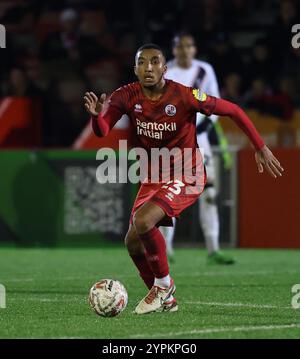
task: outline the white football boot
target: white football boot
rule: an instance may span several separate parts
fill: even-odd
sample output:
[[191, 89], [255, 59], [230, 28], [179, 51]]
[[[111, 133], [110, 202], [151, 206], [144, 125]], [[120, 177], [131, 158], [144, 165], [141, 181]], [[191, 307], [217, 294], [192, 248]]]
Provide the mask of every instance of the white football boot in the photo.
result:
[[164, 306], [166, 301], [167, 302], [169, 297], [175, 292], [176, 288], [174, 284], [174, 281], [175, 280], [171, 279], [171, 283], [169, 288], [164, 288], [156, 286], [153, 286], [148, 293], [140, 302], [136, 307], [134, 311], [137, 314], [145, 314], [157, 311], [164, 311]]
[[157, 312], [174, 312], [178, 311], [178, 304], [176, 298], [171, 299], [173, 300], [168, 300], [164, 303], [163, 307], [157, 310]]

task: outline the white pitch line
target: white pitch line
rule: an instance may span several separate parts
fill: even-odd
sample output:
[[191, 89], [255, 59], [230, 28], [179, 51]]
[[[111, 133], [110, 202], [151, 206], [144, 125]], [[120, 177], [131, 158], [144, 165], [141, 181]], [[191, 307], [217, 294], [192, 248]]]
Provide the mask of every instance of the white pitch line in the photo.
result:
[[[248, 271], [240, 272], [242, 271], [228, 272], [219, 272], [213, 271], [211, 272], [210, 271], [206, 272], [180, 273], [179, 273], [174, 277], [199, 277], [199, 278], [209, 276], [224, 277], [222, 276], [236, 277], [246, 275], [276, 275], [280, 271]], [[8, 278], [5, 279], [1, 278], [0, 281], [1, 283], [6, 282], [22, 282], [43, 281], [45, 277], [36, 277], [34, 278], [12, 278], [14, 279]], [[59, 281], [66, 280], [91, 280], [91, 278], [95, 278], [99, 277], [100, 280], [99, 274], [95, 273], [95, 274], [86, 275], [82, 276], [72, 276], [60, 277]], [[137, 274], [116, 274], [112, 275], [108, 275], [107, 277], [111, 277], [116, 279], [129, 278], [138, 278]], [[300, 272], [296, 270], [294, 271], [286, 271], [285, 274], [299, 274]]]
[[[82, 298], [75, 299], [74, 296], [72, 299], [62, 298], [47, 298], [29, 297], [24, 297], [23, 301], [27, 301], [44, 302], [61, 302], [76, 303], [80, 302], [83, 303], [88, 301], [88, 299]], [[20, 298], [10, 298], [10, 301], [20, 301]]]
[[213, 306], [235, 307], [239, 307], [256, 308], [266, 308], [285, 309], [293, 309], [292, 307], [288, 306], [279, 306], [264, 304], [241, 303], [232, 303], [212, 302], [192, 301], [187, 301], [186, 304], [191, 304]]
[[[295, 310], [290, 306], [279, 306], [264, 304], [241, 303], [214, 302], [192, 301], [187, 301], [183, 304], [198, 305], [212, 306], [229, 307], [240, 307], [251, 308], [274, 309], [291, 309]], [[24, 301], [48, 302], [86, 302], [85, 298], [65, 298], [59, 297], [53, 298], [25, 297], [24, 296]], [[20, 298], [12, 298], [9, 300], [20, 300]], [[54, 293], [52, 294], [56, 295], [58, 294]], [[69, 293], [70, 295], [73, 293]]]
[[7, 282], [9, 283], [10, 282], [31, 282], [35, 280], [32, 278], [26, 278], [22, 279], [18, 278], [14, 278], [12, 279], [0, 279], [1, 284], [2, 283]]
[[[61, 277], [58, 279], [60, 282], [64, 280], [92, 280], [92, 282], [94, 277], [94, 280], [99, 280], [103, 278], [103, 277], [102, 275], [100, 278], [99, 274], [91, 274], [93, 275], [77, 276], [71, 276]], [[36, 282], [45, 280], [44, 277], [38, 277], [34, 278], [23, 278], [25, 279], [17, 278], [5, 278], [7, 279], [0, 278], [0, 283], [9, 282], [31, 282], [36, 281]], [[118, 279], [119, 278], [138, 278], [137, 274], [126, 275], [122, 274], [118, 274], [114, 275], [110, 275], [104, 276], [106, 278]]]
[[164, 333], [157, 333], [154, 335], [140, 334], [132, 335], [128, 338], [145, 338], [143, 337], [152, 338], [171, 337], [184, 335], [205, 334], [217, 333], [228, 332], [243, 332], [259, 330], [270, 330], [285, 329], [300, 328], [300, 324], [289, 324], [287, 325], [272, 325], [250, 326], [246, 326], [227, 328], [215, 328], [197, 329], [189, 331], [174, 332]]
[[52, 339], [88, 339], [85, 337], [51, 337], [53, 338], [49, 338]]
[[[176, 277], [200, 277], [200, 278], [204, 276], [217, 276], [215, 277], [222, 276], [242, 276], [247, 275], [245, 276], [252, 275], [275, 275], [281, 272], [277, 271], [241, 271], [223, 272], [209, 271], [207, 272], [200, 272], [186, 273], [182, 273], [176, 274]], [[296, 271], [286, 271], [285, 274], [299, 274], [300, 272], [300, 271], [294, 270]]]

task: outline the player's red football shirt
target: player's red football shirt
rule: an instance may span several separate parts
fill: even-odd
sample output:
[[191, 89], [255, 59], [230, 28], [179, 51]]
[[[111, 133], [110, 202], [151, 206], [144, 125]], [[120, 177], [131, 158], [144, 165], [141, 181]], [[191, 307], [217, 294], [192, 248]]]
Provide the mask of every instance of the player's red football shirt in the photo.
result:
[[[134, 147], [142, 147], [150, 154], [151, 149], [158, 148], [166, 148], [170, 150], [176, 148], [182, 150], [182, 160], [184, 157], [183, 153], [184, 149], [190, 149], [192, 152], [186, 152], [186, 166], [195, 167], [195, 157], [198, 150], [195, 122], [197, 112], [201, 112], [209, 116], [213, 111], [215, 104], [215, 97], [209, 97], [209, 100], [201, 101], [201, 95], [198, 91], [167, 79], [165, 92], [159, 100], [153, 101], [149, 99], [143, 94], [139, 81], [122, 87], [117, 90], [111, 95], [105, 108], [102, 114], [102, 122], [105, 121], [109, 128], [102, 129], [102, 133], [110, 130], [121, 116], [123, 113], [128, 115], [134, 132], [133, 141]], [[171, 166], [174, 166], [174, 161], [171, 157]], [[190, 158], [189, 153], [192, 153], [192, 163]]]
[[[171, 160], [171, 171], [180, 168], [186, 167], [194, 170], [193, 175], [203, 176], [203, 165], [197, 161], [197, 175], [195, 172], [196, 159], [201, 160], [196, 139], [196, 113], [200, 112], [208, 116], [212, 114], [230, 116], [247, 135], [258, 150], [263, 147], [264, 143], [246, 114], [236, 105], [228, 101], [209, 96], [197, 89], [190, 88], [170, 80], [166, 80], [165, 91], [159, 100], [152, 101], [143, 94], [141, 84], [137, 82], [126, 85], [113, 92], [106, 104], [101, 114], [93, 119], [93, 129], [97, 136], [105, 136], [120, 118], [124, 114], [128, 114], [133, 132], [133, 141], [134, 147], [140, 147], [144, 149], [150, 154], [151, 150], [165, 148], [170, 150], [176, 148], [182, 152], [191, 149], [191, 157], [178, 156]], [[159, 175], [164, 175], [164, 168], [159, 166]], [[182, 163], [182, 159], [186, 160]]]
[[[130, 119], [131, 125], [135, 128], [136, 144], [146, 149], [166, 147], [170, 149], [175, 147], [184, 148], [196, 148], [197, 146], [195, 127], [195, 116], [196, 112], [202, 112], [209, 116], [212, 112], [214, 108], [215, 102], [212, 96], [209, 101], [199, 101], [194, 97], [199, 95], [193, 95], [193, 89], [184, 86], [170, 80], [166, 80], [166, 88], [165, 92], [159, 100], [153, 101], [149, 99], [143, 94], [139, 81], [120, 88], [113, 93], [108, 102], [108, 108], [104, 110], [103, 117], [109, 107], [116, 107], [122, 114], [126, 113]], [[110, 127], [115, 124], [111, 122]]]

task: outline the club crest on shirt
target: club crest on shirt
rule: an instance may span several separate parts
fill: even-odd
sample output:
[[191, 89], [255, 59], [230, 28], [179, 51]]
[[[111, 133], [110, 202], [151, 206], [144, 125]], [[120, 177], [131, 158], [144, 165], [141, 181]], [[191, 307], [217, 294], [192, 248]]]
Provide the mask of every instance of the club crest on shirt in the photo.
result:
[[207, 94], [206, 93], [201, 91], [198, 89], [193, 89], [192, 94], [193, 92], [194, 97], [199, 101], [204, 102], [202, 101], [206, 101], [207, 97]]
[[169, 116], [174, 116], [176, 114], [176, 110], [177, 111], [175, 106], [171, 104], [167, 104], [169, 105], [166, 105], [165, 109], [165, 113]]
[[142, 106], [139, 104], [135, 104], [135, 106], [134, 111], [137, 112], [142, 113]]

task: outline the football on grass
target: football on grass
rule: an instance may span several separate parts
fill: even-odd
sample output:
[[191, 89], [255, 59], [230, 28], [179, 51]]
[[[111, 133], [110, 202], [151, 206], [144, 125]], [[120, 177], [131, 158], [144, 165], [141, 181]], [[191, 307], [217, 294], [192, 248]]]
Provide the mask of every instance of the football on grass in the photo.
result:
[[128, 295], [126, 290], [122, 283], [116, 280], [108, 279], [103, 279], [98, 282], [94, 284], [90, 290], [89, 297], [89, 302], [95, 313], [101, 316], [106, 317], [113, 317], [121, 313], [125, 308], [127, 304], [128, 300]]

